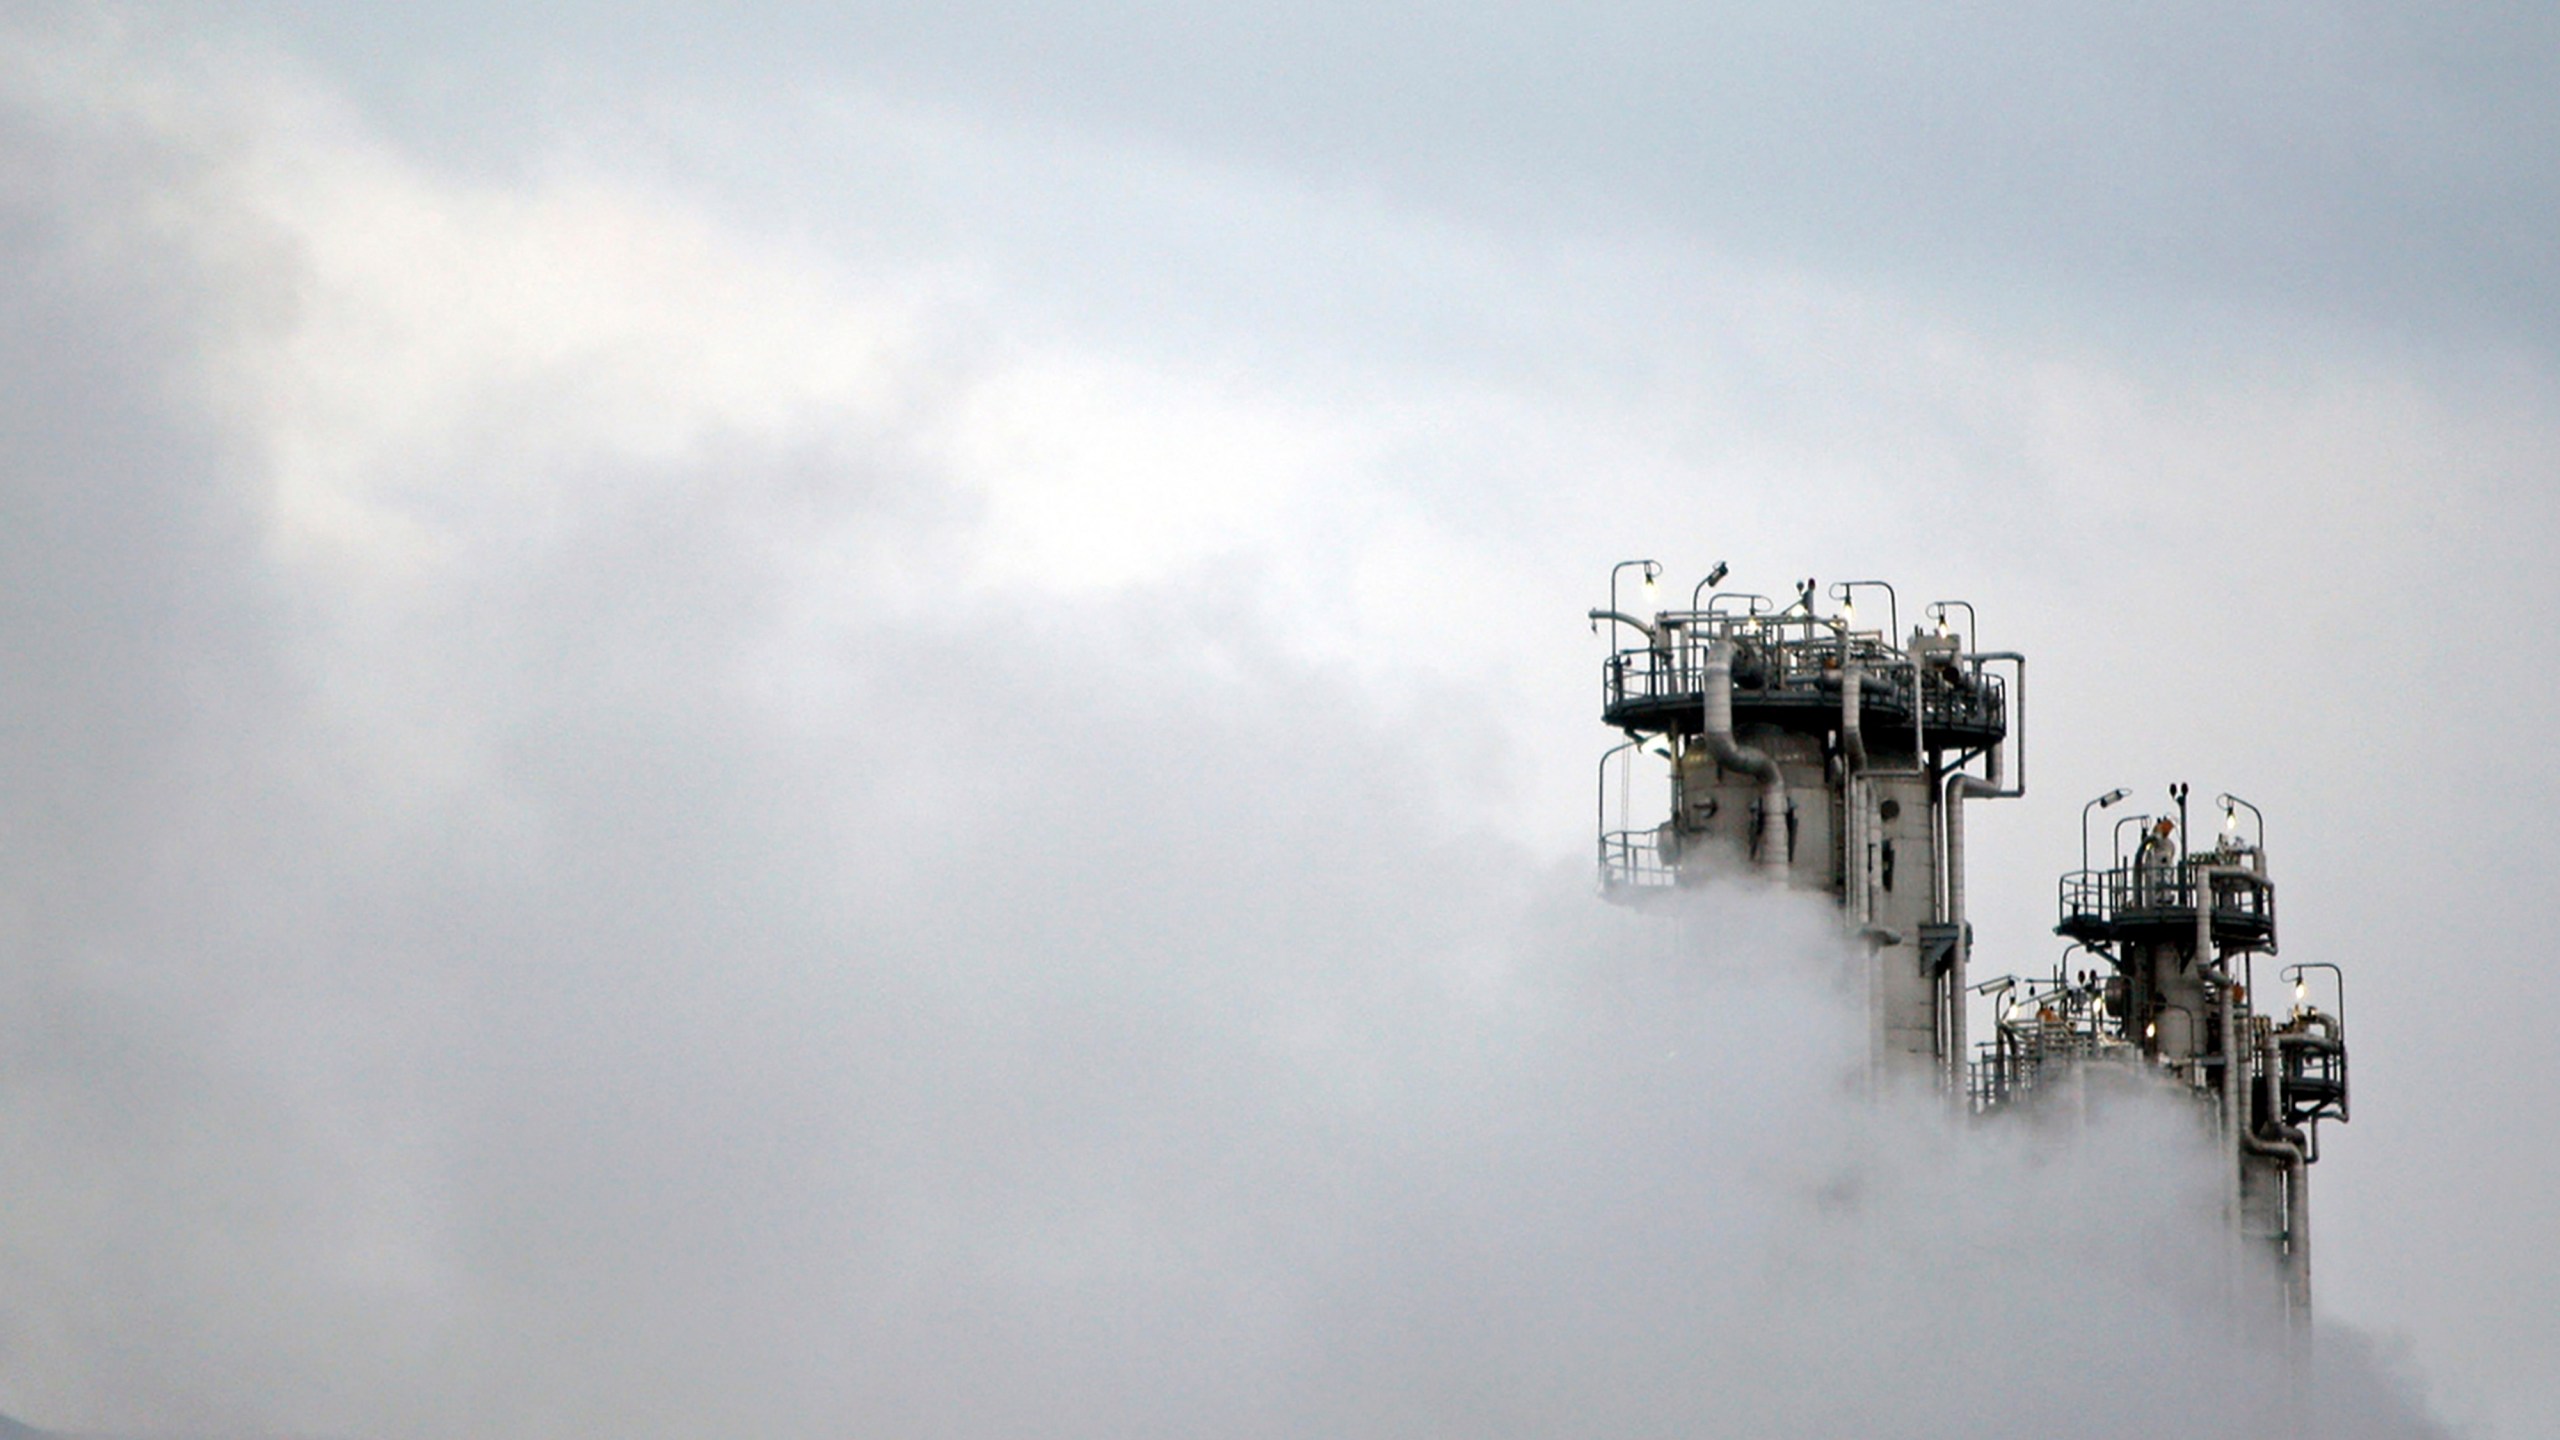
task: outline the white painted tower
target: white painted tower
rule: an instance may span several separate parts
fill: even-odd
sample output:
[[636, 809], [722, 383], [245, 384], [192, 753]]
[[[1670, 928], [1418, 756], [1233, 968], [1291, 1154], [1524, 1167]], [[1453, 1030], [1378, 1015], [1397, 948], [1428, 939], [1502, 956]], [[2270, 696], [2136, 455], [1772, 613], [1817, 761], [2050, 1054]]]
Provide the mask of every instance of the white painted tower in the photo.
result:
[[[1821, 614], [1809, 579], [1786, 607], [1758, 595], [1693, 592], [1691, 608], [1632, 615], [1611, 607], [1591, 613], [1632, 643], [1609, 657], [1604, 674], [1603, 718], [1629, 738], [1602, 759], [1599, 859], [1604, 894], [1628, 902], [1741, 872], [1836, 897], [1850, 931], [1867, 947], [1873, 1050], [1880, 1063], [1963, 1081], [1967, 960], [1962, 821], [1966, 801], [2023, 795], [2024, 658], [2013, 653], [1982, 653], [1946, 622], [1964, 603], [1931, 605], [1926, 626], [1899, 640], [1898, 599], [1883, 581], [1831, 586], [1837, 607]], [[1655, 824], [1635, 821], [1627, 773], [1641, 753], [1669, 762], [1669, 812]], [[1851, 600], [1870, 589], [1883, 601], [1880, 628], [1866, 629]], [[1613, 765], [1621, 803], [1611, 809]]]
[[[2144, 840], [2062, 878], [2059, 930], [2073, 945], [2049, 978], [1974, 982], [1965, 880], [1966, 803], [2025, 794], [2026, 662], [2018, 653], [1980, 649], [1965, 601], [1933, 602], [1906, 636], [1893, 589], [1882, 581], [1795, 585], [1793, 602], [1712, 590], [1726, 573], [1720, 564], [1691, 592], [1686, 610], [1657, 606], [1657, 564], [1630, 560], [1613, 569], [1610, 604], [1589, 614], [1614, 635], [1603, 678], [1603, 719], [1626, 737], [1600, 760], [1597, 847], [1603, 895], [1636, 905], [1722, 878], [1748, 877], [1833, 897], [1865, 957], [1874, 1066], [1934, 1078], [1978, 1115], [2023, 1109], [2103, 1068], [2190, 1094], [2230, 1154], [2226, 1219], [2276, 1260], [2286, 1312], [2300, 1323], [2309, 1317], [2308, 1166], [2318, 1157], [2317, 1122], [2347, 1117], [2346, 1050], [2336, 966], [2285, 966], [2294, 1005], [2280, 1018], [2251, 1009], [2256, 962], [2276, 954], [2274, 894], [2261, 832], [2242, 835], [2237, 797], [2223, 796], [2224, 829], [2209, 849], [2187, 844], [2185, 786], [2172, 787], [2176, 819], [2142, 817]], [[1643, 756], [1666, 768], [1668, 797], [1638, 802], [1633, 779]], [[1990, 996], [1992, 1035], [1969, 1045], [1966, 1014], [1974, 995]], [[1616, 591], [1627, 570], [1639, 570], [1647, 604], [1622, 611]], [[2125, 797], [2120, 790], [2084, 806], [2083, 818]]]

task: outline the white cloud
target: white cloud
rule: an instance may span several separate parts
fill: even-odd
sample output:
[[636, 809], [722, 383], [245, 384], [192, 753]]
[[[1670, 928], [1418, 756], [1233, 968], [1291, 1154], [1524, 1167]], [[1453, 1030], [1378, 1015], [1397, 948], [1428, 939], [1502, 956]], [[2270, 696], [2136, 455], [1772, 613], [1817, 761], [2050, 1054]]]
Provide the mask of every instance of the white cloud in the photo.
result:
[[[2482, 555], [2528, 568], [2549, 516], [2503, 491], [2555, 454], [2553, 406], [2531, 374], [2483, 402], [2459, 372], [2293, 330], [2202, 360], [2003, 324], [1836, 277], [1744, 265], [1658, 226], [1608, 240], [1476, 231], [1378, 199], [1100, 140], [988, 128], [965, 147], [880, 100], [801, 129], [803, 99], [742, 99], [721, 135], [774, 135], [810, 188], [926, 207], [896, 248], [777, 218], [602, 121], [484, 173], [420, 159], [301, 75], [232, 80], [109, 46], [18, 77], [24, 106], [154, 136], [168, 222], [130, 246], [215, 253], [202, 381], [244, 448], [273, 544], [252, 573], [290, 592], [274, 694], [239, 679], [295, 746], [334, 739], [310, 845], [322, 898], [386, 928], [380, 949], [284, 906], [283, 942], [369, 961], [345, 1006], [287, 1004], [243, 1033], [289, 1046], [292, 1016], [335, 1036], [277, 1060], [278, 1092], [349, 1094], [304, 1116], [314, 1151], [357, 1157], [338, 1280], [371, 1296], [469, 1284], [490, 1244], [502, 1326], [552, 1320], [546, 1277], [617, 1290], [618, 1249], [669, 1224], [710, 1250], [737, 1240], [716, 1203], [722, 1125], [803, 1116], [830, 1204], [857, 1205], [826, 1117], [884, 1103], [845, 1034], [912, 1062], [916, 1040], [865, 1026], [948, 961], [1002, 1005], [1063, 1014], [1062, 1058], [1094, 1061], [1164, 1006], [1258, 1002], [1195, 975], [1342, 956], [1356, 985], [1394, 986], [1379, 934], [1481, 980], [1484, 954], [1439, 954], [1430, 926], [1491, 925], [1479, 886], [1526, 885], [1519, 855], [1578, 853], [1596, 730], [1582, 615], [1613, 559], [1655, 553], [1680, 587], [1713, 558], [1778, 592], [1806, 565], [1905, 578], [1904, 621], [1946, 589], [1984, 599], [1984, 639], [2037, 653], [2048, 785], [2119, 765], [2222, 764], [2262, 726], [2280, 731], [2248, 757], [2288, 789], [2305, 904], [2374, 921], [2322, 935], [2406, 997], [2425, 927], [2376, 899], [2410, 863], [2475, 853], [2423, 820], [2351, 844], [2373, 730], [2324, 705], [2410, 682], [2364, 635], [2445, 646], [2462, 683], [2548, 645], [2357, 616], [2320, 588], [2343, 570], [2457, 591]], [[495, 1138], [360, 1137], [402, 1106], [489, 1103], [370, 1072], [352, 1029], [426, 1051], [464, 1022], [496, 1026], [472, 1059], [533, 1097]], [[1981, 820], [1984, 934], [2036, 969], [2049, 871], [2072, 849], [2070, 801], [2044, 798]], [[523, 1430], [614, 1412], [613, 1366], [685, 1357], [685, 1316], [640, 1298], [573, 1342], [575, 1381], [507, 1373]], [[2329, 1270], [2362, 1319], [2409, 1315], [2431, 1362], [2490, 1344], [2449, 1291], [2384, 1302], [2352, 1247]], [[519, 978], [454, 935], [484, 922], [551, 992], [524, 1012], [440, 990], [408, 1030], [398, 975]], [[1023, 1079], [953, 1005], [926, 1074], [1017, 1104]], [[613, 1109], [612, 1085], [670, 1075], [728, 1085], [671, 1139]], [[2428, 1190], [2428, 1224], [2484, 1217], [2508, 1254], [2530, 1253], [2528, 1215]], [[669, 1362], [670, 1414], [722, 1415], [720, 1376]], [[660, 1186], [637, 1199], [596, 1194], [578, 1143]], [[2530, 1030], [2503, 1012], [2404, 1035], [2423, 1046]], [[1154, 1267], [1187, 1253], [1106, 1223], [1084, 1238]], [[2458, 750], [2506, 753], [2517, 732], [2446, 715]], [[1221, 1078], [1152, 1030], [1142, 1053], [1182, 1078]], [[1318, 997], [1306, 1033], [1358, 1035], [1369, 1022]], [[1051, 944], [1085, 967], [1028, 976], [1008, 959]], [[549, 1201], [606, 1215], [594, 1236], [555, 1233]], [[1067, 1151], [1108, 1181], [1120, 1136]], [[414, 1213], [481, 1203], [485, 1234]], [[2412, 1141], [2349, 1130], [2335, 1144], [2406, 1155]], [[1075, 1239], [1071, 1185], [1038, 1218]], [[837, 184], [886, 153], [898, 183]], [[738, 1300], [706, 1266], [686, 1300]], [[2355, 1183], [2420, 1190], [2374, 1162]]]

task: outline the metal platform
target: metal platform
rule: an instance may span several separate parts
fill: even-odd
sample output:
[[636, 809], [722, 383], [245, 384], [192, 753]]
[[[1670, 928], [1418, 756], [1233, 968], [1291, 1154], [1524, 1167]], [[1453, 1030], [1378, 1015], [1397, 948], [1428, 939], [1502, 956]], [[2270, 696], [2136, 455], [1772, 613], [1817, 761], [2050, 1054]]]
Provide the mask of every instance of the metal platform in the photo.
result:
[[1604, 662], [1603, 719], [1614, 728], [1637, 733], [1692, 735], [1702, 728], [1707, 645], [1719, 637], [1733, 644], [1732, 713], [1737, 727], [1765, 726], [1793, 733], [1821, 735], [1837, 729], [1842, 719], [1841, 689], [1844, 662], [1861, 674], [1860, 725], [1871, 748], [1895, 751], [1988, 749], [2008, 734], [2007, 701], [2002, 678], [1957, 665], [1937, 663], [1889, 647], [1880, 635], [1862, 632], [1846, 642], [1822, 625], [1785, 617], [1661, 616], [1654, 645], [1617, 651]]
[[[2061, 877], [2057, 933], [2093, 946], [2124, 942], [2158, 944], [2191, 940], [2197, 929], [2197, 874], [2206, 867], [2228, 865], [2228, 858], [2210, 853], [2161, 865], [2129, 865], [2107, 870], [2074, 871]], [[2213, 875], [2209, 900], [2211, 934], [2218, 946], [2272, 952], [2277, 948], [2274, 886], [2260, 875]]]

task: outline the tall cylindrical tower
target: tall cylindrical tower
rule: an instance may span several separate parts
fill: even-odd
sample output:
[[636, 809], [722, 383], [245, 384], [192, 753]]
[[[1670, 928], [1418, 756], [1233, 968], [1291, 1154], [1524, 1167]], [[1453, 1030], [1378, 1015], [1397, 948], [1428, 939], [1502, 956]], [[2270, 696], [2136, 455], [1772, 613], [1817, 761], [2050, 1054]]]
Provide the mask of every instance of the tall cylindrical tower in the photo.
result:
[[[1962, 808], [1967, 800], [2023, 794], [2023, 743], [2012, 743], [2012, 704], [2023, 706], [2024, 658], [1979, 652], [1943, 623], [1951, 605], [1931, 607], [1941, 623], [1897, 641], [1898, 610], [1891, 587], [1872, 581], [1832, 587], [1838, 606], [1823, 614], [1809, 580], [1784, 608], [1762, 596], [1719, 594], [1703, 606], [1633, 616], [1613, 608], [1591, 612], [1623, 638], [1604, 666], [1603, 718], [1634, 742], [1611, 753], [1626, 767], [1647, 754], [1668, 763], [1668, 797], [1656, 820], [1623, 798], [1614, 814], [1604, 761], [1598, 844], [1604, 894], [1633, 903], [1727, 879], [1748, 879], [1831, 895], [1865, 954], [1874, 1051], [1882, 1061], [1964, 1082], [1966, 949]], [[1887, 627], [1862, 629], [1849, 598], [1868, 584], [1884, 593]]]

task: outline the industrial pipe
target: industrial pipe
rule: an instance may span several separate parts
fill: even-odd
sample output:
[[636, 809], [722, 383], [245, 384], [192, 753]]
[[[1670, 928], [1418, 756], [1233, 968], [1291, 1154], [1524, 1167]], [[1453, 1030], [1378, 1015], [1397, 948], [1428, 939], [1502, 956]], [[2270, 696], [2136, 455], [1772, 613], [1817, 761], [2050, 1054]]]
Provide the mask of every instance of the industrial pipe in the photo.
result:
[[1946, 862], [1947, 919], [1954, 927], [1954, 952], [1945, 992], [1948, 1009], [1948, 1075], [1961, 1093], [1966, 1055], [1965, 975], [1969, 961], [1970, 938], [1965, 915], [1964, 838], [1964, 800], [2020, 798], [2025, 792], [2025, 661], [2016, 651], [1971, 656], [1977, 662], [1998, 659], [2015, 661], [2019, 672], [2013, 717], [2019, 750], [2016, 785], [2004, 789], [1999, 783], [2001, 747], [1995, 747], [1988, 758], [1989, 780], [1960, 772], [1947, 778], [1942, 808], [1947, 829]]
[[1841, 631], [1841, 684], [1842, 706], [1840, 726], [1842, 748], [1854, 774], [1863, 772], [1868, 766], [1868, 756], [1863, 740], [1861, 721], [1863, 675], [1853, 662], [1848, 631], [1844, 626]]
[[2250, 1136], [2252, 1152], [2282, 1161], [2286, 1169], [2286, 1265], [2296, 1324], [2307, 1325], [2310, 1318], [2311, 1286], [2307, 1184], [2310, 1142], [2306, 1131], [2287, 1122], [2288, 1104], [2281, 1052], [2277, 1037], [2271, 1032], [2261, 1041], [2261, 1060], [2269, 1077], [2270, 1125], [2278, 1140]]
[[1702, 678], [1703, 700], [1703, 739], [1715, 761], [1725, 768], [1755, 776], [1761, 780], [1761, 835], [1757, 862], [1764, 873], [1782, 881], [1789, 867], [1785, 833], [1787, 786], [1778, 762], [1761, 750], [1739, 745], [1734, 738], [1732, 721], [1731, 642], [1719, 636], [1709, 645]]
[[[1984, 661], [2010, 661], [2016, 666], [2016, 688], [2010, 707], [2016, 750], [2016, 778], [2014, 787], [2003, 792], [1996, 798], [2016, 798], [2025, 794], [2027, 775], [2027, 737], [2026, 658], [2019, 652], [1984, 652], [1970, 655], [1978, 675]], [[1989, 777], [1996, 786], [2001, 780], [2001, 747], [1995, 747], [1988, 760]]]
[[2304, 1248], [2292, 1257], [2304, 1267], [2294, 1274], [2303, 1296], [2307, 1297], [2307, 1152], [2289, 1136], [2283, 1141], [2268, 1141], [2256, 1135], [2245, 1114], [2246, 1084], [2242, 1074], [2247, 1055], [2238, 1042], [2234, 993], [2236, 979], [2213, 954], [2211, 929], [2214, 879], [2225, 877], [2255, 878], [2244, 866], [2189, 865], [2196, 907], [2195, 955], [2199, 973], [2214, 985], [2218, 995], [2221, 1030], [2223, 1120], [2233, 1146], [2226, 1164], [2226, 1207], [2236, 1231], [2240, 1210], [2240, 1166], [2243, 1153], [2283, 1160], [2287, 1166], [2287, 1223], [2289, 1231], [2299, 1223]]
[[2006, 792], [1978, 777], [1962, 773], [1947, 778], [1943, 810], [1947, 826], [1946, 884], [1948, 921], [1954, 928], [1954, 946], [1944, 992], [1948, 1011], [1948, 1077], [1960, 1094], [1965, 1076], [1967, 1023], [1964, 1000], [1970, 943], [1966, 917], [1963, 801], [1968, 798], [2008, 798], [2016, 792]]
[[2286, 1271], [2293, 1304], [2293, 1317], [2298, 1324], [2307, 1324], [2310, 1316], [2310, 1266], [2307, 1193], [2308, 1137], [2300, 1128], [2286, 1123], [2282, 1062], [2272, 1033], [2260, 1043], [2261, 1061], [2270, 1079], [2270, 1128], [2281, 1138], [2272, 1140], [2252, 1133], [2243, 1135], [2243, 1147], [2250, 1153], [2282, 1162], [2286, 1170]]
[[2284, 1272], [2294, 1326], [2312, 1323], [2312, 1153], [2301, 1127], [2284, 1123], [2284, 1058], [2276, 1049], [2276, 1039], [2269, 1035], [2258, 1043], [2258, 1060], [2268, 1073], [2268, 1128], [2279, 1137], [2272, 1141], [2250, 1129], [2240, 1133], [2240, 1147], [2248, 1153], [2284, 1163]]
[[1848, 628], [1841, 627], [1842, 654], [1840, 735], [1844, 761], [1842, 792], [1846, 834], [1843, 847], [1844, 890], [1849, 894], [1852, 923], [1861, 930], [1870, 922], [1872, 898], [1868, 891], [1867, 828], [1864, 776], [1869, 761], [1861, 729], [1862, 675], [1853, 663]]
[[[2234, 996], [2236, 980], [2215, 955], [2212, 938], [2213, 880], [2219, 876], [2247, 874], [2241, 868], [2190, 864], [2189, 872], [2195, 903], [2194, 959], [2200, 974], [2217, 988], [2222, 1059], [2223, 1118], [2225, 1134], [2234, 1137], [2235, 1146], [2247, 1128], [2242, 1110], [2244, 1096], [2238, 1072], [2245, 1061], [2236, 1044]], [[2236, 1187], [2236, 1164], [2233, 1180]]]
[[1643, 633], [1652, 644], [1659, 645], [1659, 636], [1654, 626], [1617, 610], [1595, 608], [1588, 612], [1588, 619], [1596, 626], [1597, 622], [1605, 619], [1628, 625]]

